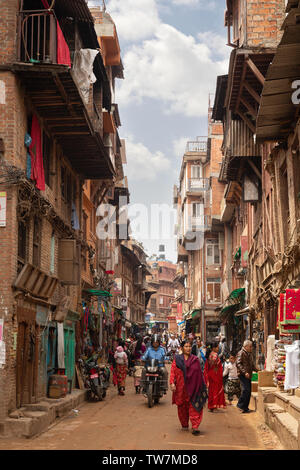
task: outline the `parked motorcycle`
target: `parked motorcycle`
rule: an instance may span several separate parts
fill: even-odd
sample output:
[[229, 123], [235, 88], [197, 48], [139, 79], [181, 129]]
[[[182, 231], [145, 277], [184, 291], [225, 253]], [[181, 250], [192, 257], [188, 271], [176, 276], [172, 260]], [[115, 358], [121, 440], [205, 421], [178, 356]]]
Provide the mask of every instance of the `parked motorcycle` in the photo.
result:
[[145, 364], [145, 381], [141, 381], [140, 384], [142, 386], [144, 395], [148, 401], [148, 407], [151, 408], [154, 403], [158, 404], [161, 397], [163, 397], [164, 392], [163, 385], [163, 380], [162, 375], [158, 366], [158, 362], [155, 358]]
[[85, 387], [88, 389], [88, 399], [91, 400], [97, 399], [101, 401], [105, 398], [107, 390], [109, 386], [110, 371], [109, 368], [104, 365], [97, 365], [97, 357], [93, 356], [89, 359], [84, 361], [81, 357], [79, 361], [80, 366], [84, 380]]

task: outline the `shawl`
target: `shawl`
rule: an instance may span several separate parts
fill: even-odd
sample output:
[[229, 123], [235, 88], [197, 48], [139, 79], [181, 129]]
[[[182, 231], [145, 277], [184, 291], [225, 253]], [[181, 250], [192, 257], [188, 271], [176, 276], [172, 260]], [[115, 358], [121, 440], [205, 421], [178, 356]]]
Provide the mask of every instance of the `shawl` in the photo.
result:
[[199, 360], [195, 355], [191, 355], [187, 361], [184, 359], [184, 355], [183, 354], [179, 355], [175, 355], [175, 359], [176, 365], [183, 373], [185, 386], [192, 405], [196, 411], [200, 412], [204, 406], [208, 397], [206, 386], [203, 375], [201, 367]]

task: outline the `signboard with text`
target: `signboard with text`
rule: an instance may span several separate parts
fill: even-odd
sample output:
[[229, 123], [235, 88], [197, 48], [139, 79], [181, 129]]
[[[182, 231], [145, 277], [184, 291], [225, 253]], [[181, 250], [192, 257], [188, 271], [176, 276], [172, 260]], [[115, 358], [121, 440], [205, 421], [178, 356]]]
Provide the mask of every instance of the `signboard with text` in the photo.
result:
[[0, 227], [6, 227], [6, 213], [7, 197], [7, 193], [5, 192], [0, 192]]

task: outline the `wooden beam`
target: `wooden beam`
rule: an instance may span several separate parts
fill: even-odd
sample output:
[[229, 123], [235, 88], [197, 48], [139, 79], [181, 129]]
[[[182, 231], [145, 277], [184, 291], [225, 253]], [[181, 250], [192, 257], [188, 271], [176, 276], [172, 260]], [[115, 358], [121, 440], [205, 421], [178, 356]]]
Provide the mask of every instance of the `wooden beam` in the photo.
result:
[[241, 97], [243, 89], [243, 85], [245, 80], [245, 77], [247, 69], [247, 66], [246, 59], [243, 64], [243, 69], [242, 71], [240, 85], [237, 100], [235, 108], [235, 111], [236, 113], [239, 107]]
[[[53, 122], [49, 123], [48, 126], [49, 128], [58, 127], [86, 127], [86, 123], [85, 121], [79, 122], [73, 122], [72, 118], [71, 117], [69, 118], [70, 122], [59, 122], [60, 121], [59, 116], [57, 119], [58, 122]], [[47, 121], [47, 118], [44, 119]]]
[[242, 104], [246, 107], [253, 117], [255, 120], [257, 117], [257, 111], [242, 97], [241, 96], [240, 100]]
[[258, 80], [264, 86], [265, 78], [263, 75], [254, 63], [249, 56], [246, 58], [246, 62], [249, 67], [252, 71]]
[[256, 130], [256, 128], [255, 127], [249, 119], [245, 116], [244, 115], [241, 111], [237, 110], [236, 112], [242, 119], [253, 133], [254, 135]]
[[63, 132], [63, 131], [59, 132], [55, 132], [53, 133], [57, 136], [58, 135], [90, 135], [90, 132], [79, 132], [71, 131], [73, 132], [67, 131]]
[[257, 102], [259, 105], [261, 97], [260, 96], [245, 80], [244, 83], [244, 87], [248, 92]]
[[248, 158], [247, 161], [250, 166], [256, 174], [257, 176], [260, 180], [261, 182], [262, 178], [261, 174], [255, 165], [251, 160], [252, 159]]

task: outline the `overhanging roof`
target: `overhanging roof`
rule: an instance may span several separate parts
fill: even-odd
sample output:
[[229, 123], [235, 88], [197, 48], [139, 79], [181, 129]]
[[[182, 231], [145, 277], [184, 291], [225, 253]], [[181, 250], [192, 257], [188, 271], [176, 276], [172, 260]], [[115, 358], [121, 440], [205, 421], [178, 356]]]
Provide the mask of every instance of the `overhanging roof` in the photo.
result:
[[74, 169], [89, 179], [111, 179], [115, 172], [107, 151], [103, 144], [101, 136], [90, 117], [88, 111], [78, 87], [72, 71], [63, 65], [56, 65], [15, 63], [11, 68], [21, 79], [27, 94], [30, 98], [38, 114], [44, 121], [51, 134], [60, 144], [66, 157], [70, 160]]
[[217, 76], [217, 80], [215, 98], [214, 105], [212, 115], [212, 119], [215, 120], [221, 121], [223, 120], [225, 101], [227, 87], [228, 79], [228, 75]]
[[278, 47], [274, 58], [268, 70], [262, 93], [261, 101], [258, 113], [256, 133], [258, 141], [278, 141], [286, 139], [293, 129], [293, 126], [299, 114], [299, 107], [292, 103], [292, 95], [295, 90], [292, 86], [293, 81], [299, 80], [300, 74], [300, 23], [296, 23], [298, 13], [298, 19], [300, 16], [300, 9], [291, 10], [284, 24], [285, 30], [281, 41]]

